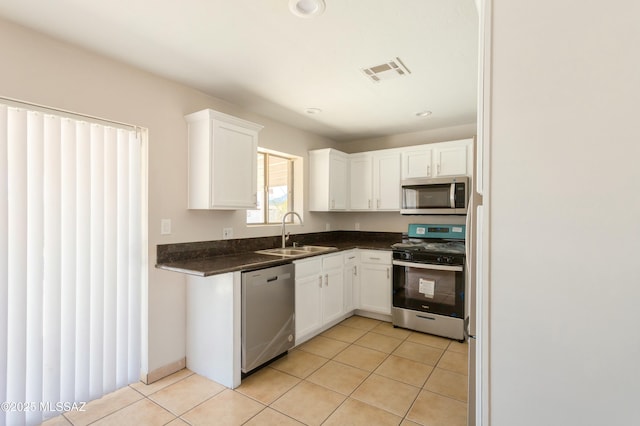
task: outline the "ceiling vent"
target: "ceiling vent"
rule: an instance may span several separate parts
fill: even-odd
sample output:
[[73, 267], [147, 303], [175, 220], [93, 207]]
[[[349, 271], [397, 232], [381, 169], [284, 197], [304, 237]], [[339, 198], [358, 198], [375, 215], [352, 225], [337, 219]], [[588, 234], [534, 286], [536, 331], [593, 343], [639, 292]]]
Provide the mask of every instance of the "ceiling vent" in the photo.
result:
[[406, 76], [411, 73], [408, 69], [397, 56], [395, 59], [382, 64], [363, 69], [366, 76], [374, 82], [379, 82], [383, 80], [387, 80], [399, 77]]

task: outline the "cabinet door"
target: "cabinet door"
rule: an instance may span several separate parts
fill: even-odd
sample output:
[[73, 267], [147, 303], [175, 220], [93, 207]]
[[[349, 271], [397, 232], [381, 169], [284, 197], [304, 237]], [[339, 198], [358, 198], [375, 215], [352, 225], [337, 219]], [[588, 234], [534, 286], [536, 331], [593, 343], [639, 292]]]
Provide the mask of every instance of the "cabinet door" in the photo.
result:
[[321, 300], [323, 285], [323, 278], [321, 274], [316, 275], [312, 275], [295, 280], [295, 319], [296, 341], [302, 337], [319, 329], [322, 325], [322, 313]]
[[402, 179], [426, 177], [432, 177], [432, 148], [422, 147], [418, 149], [409, 149], [402, 152], [402, 168], [401, 177]]
[[372, 157], [368, 154], [350, 155], [349, 165], [350, 187], [350, 203], [349, 208], [352, 210], [368, 210], [372, 208]]
[[344, 302], [344, 286], [343, 267], [332, 269], [324, 272], [323, 278], [324, 282], [322, 306], [323, 308], [323, 325], [338, 318], [343, 314]]
[[330, 180], [329, 193], [329, 210], [346, 210], [347, 206], [348, 160], [346, 156], [338, 155], [331, 155], [330, 161], [329, 174], [326, 178]]
[[344, 282], [344, 312], [350, 312], [358, 307], [355, 303], [358, 281], [358, 256], [356, 251], [349, 251], [344, 254], [345, 263], [343, 272]]
[[435, 176], [443, 176], [466, 175], [468, 174], [468, 149], [466, 145], [456, 146], [445, 146], [434, 148], [435, 161], [436, 165]]
[[400, 174], [401, 161], [399, 152], [393, 152], [384, 154], [374, 154], [374, 177], [375, 209], [380, 210], [395, 211], [400, 210]]
[[211, 208], [256, 208], [257, 196], [257, 145], [258, 135], [256, 131], [213, 119], [213, 131], [212, 140], [213, 148], [211, 152]]
[[368, 264], [364, 263], [361, 265], [360, 284], [360, 308], [364, 310], [385, 314], [391, 314], [391, 294], [392, 290], [391, 283], [391, 266], [380, 264]]

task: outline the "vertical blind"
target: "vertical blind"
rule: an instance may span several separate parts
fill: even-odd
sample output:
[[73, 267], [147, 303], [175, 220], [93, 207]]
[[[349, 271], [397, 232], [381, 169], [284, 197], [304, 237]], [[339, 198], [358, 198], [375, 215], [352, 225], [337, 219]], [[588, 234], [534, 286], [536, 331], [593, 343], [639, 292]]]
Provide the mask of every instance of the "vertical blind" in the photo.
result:
[[0, 415], [0, 424], [36, 424], [59, 413], [55, 404], [89, 401], [138, 380], [140, 364], [141, 201], [141, 145], [136, 129], [128, 129], [10, 105], [0, 105], [0, 402], [34, 404], [28, 409], [3, 411]]

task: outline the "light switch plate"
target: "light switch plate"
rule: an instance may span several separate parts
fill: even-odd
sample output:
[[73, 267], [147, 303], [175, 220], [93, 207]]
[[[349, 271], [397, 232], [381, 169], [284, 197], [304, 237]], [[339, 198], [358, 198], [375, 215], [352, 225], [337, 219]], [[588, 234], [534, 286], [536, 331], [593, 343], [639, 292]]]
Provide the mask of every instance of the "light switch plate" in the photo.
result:
[[160, 231], [161, 235], [170, 235], [171, 233], [171, 219], [161, 219], [161, 229]]

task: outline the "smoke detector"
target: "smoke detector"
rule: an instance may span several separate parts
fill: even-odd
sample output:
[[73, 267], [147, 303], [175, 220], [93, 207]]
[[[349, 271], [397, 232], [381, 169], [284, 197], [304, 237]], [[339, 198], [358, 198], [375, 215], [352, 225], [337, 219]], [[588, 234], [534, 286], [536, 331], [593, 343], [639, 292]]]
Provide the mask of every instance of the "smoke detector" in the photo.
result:
[[379, 82], [383, 80], [388, 80], [394, 78], [405, 76], [411, 73], [408, 69], [398, 57], [385, 63], [362, 69], [366, 76], [374, 82]]

